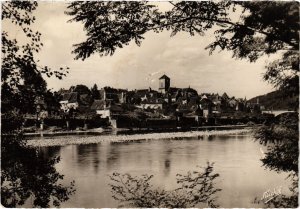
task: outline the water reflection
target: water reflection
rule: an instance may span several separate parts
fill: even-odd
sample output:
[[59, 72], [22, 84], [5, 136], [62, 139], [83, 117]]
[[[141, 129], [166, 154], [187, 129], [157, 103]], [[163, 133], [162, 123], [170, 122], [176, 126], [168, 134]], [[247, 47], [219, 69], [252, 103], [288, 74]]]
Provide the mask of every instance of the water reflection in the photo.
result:
[[107, 161], [106, 165], [108, 170], [109, 170], [114, 167], [114, 166], [119, 164], [120, 160], [120, 158], [123, 156], [120, 156], [120, 152], [118, 151], [121, 144], [119, 143], [111, 143], [113, 144], [108, 144], [107, 147], [108, 150]]
[[[62, 203], [62, 207], [115, 207], [119, 206], [119, 202], [114, 199], [111, 195], [109, 183], [111, 182], [109, 176], [113, 173], [128, 173], [132, 176], [141, 176], [142, 174], [155, 175], [151, 182], [154, 188], [159, 188], [166, 191], [172, 191], [178, 187], [176, 183], [176, 174], [183, 173], [194, 169], [196, 165], [205, 165], [206, 161], [215, 162], [215, 172], [221, 175], [216, 181], [217, 188], [223, 189], [218, 194], [219, 197], [218, 202], [222, 207], [259, 207], [263, 205], [253, 204], [253, 199], [257, 196], [262, 194], [269, 188], [280, 185], [287, 185], [284, 173], [279, 174], [264, 169], [260, 161], [261, 155], [260, 149], [261, 145], [253, 140], [250, 136], [233, 135], [231, 136], [207, 136], [191, 138], [176, 139], [152, 140], [136, 142], [116, 143], [105, 142], [100, 144], [80, 145], [70, 145], [62, 147], [59, 153], [61, 156], [61, 160], [55, 167], [67, 177], [71, 178], [76, 180], [76, 194], [68, 201]], [[64, 182], [68, 182], [70, 180], [65, 178]]]
[[91, 150], [92, 150], [93, 156], [92, 158], [94, 159], [92, 161], [93, 163], [94, 170], [97, 174], [99, 166], [100, 162], [100, 160], [98, 152], [98, 147], [94, 145]]
[[59, 153], [61, 149], [61, 147], [57, 146], [53, 146], [55, 147], [40, 147], [36, 148], [37, 152], [37, 154], [41, 157], [46, 160], [46, 159], [53, 158], [59, 155]]
[[163, 150], [165, 150], [164, 159], [164, 167], [163, 172], [165, 177], [166, 177], [170, 174], [171, 164], [171, 156], [173, 151], [171, 147], [170, 147], [166, 144], [164, 144]]
[[70, 196], [75, 192], [73, 181], [66, 186], [61, 185], [64, 176], [57, 172], [55, 166], [60, 160], [58, 155], [60, 148], [49, 148], [45, 149], [41, 148], [33, 149], [35, 148], [28, 148], [16, 141], [12, 144], [8, 136], [2, 136], [1, 157], [1, 202], [4, 207], [16, 207], [20, 206], [33, 207], [48, 207], [53, 206], [58, 207], [63, 202], [68, 200]]

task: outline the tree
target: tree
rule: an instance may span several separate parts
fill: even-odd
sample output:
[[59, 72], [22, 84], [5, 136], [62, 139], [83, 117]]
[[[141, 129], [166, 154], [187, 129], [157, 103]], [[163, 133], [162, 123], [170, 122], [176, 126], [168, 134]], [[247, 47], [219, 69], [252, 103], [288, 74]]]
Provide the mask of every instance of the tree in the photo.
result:
[[46, 91], [46, 83], [42, 76], [43, 73], [49, 77], [54, 75], [60, 79], [66, 75], [65, 69], [61, 68], [58, 70], [52, 70], [46, 66], [43, 67], [38, 65], [34, 55], [40, 51], [43, 44], [40, 39], [41, 35], [39, 32], [35, 32], [30, 29], [29, 25], [35, 22], [35, 17], [30, 14], [37, 8], [37, 2], [22, 1], [24, 2], [11, 1], [13, 2], [6, 2], [2, 4], [2, 21], [7, 20], [21, 28], [24, 34], [28, 39], [28, 43], [21, 45], [18, 43], [16, 39], [12, 39], [7, 31], [3, 30], [2, 33], [2, 54], [1, 79], [2, 83], [1, 87], [2, 99], [2, 112], [11, 111], [12, 109], [16, 109], [22, 113], [26, 113], [28, 112], [32, 113], [35, 106], [34, 101], [37, 96], [42, 96]]
[[49, 90], [47, 90], [44, 97], [45, 102], [47, 110], [50, 113], [48, 114], [53, 113], [59, 114], [60, 110], [60, 108], [61, 104], [59, 103], [61, 99], [62, 96], [57, 93], [58, 92], [53, 92]]
[[93, 84], [95, 85], [91, 88], [91, 92], [93, 100], [97, 100], [100, 99], [100, 93], [96, 84]]
[[90, 90], [87, 86], [80, 84], [81, 85], [76, 85], [74, 88], [73, 92], [77, 92], [79, 95], [86, 94], [90, 95], [91, 91]]
[[152, 208], [150, 207], [170, 208], [180, 208], [195, 207], [198, 203], [206, 204], [210, 207], [218, 207], [216, 204], [216, 198], [218, 198], [214, 195], [222, 189], [215, 188], [215, 179], [220, 175], [213, 172], [213, 164], [207, 163], [207, 166], [203, 168], [203, 171], [197, 171], [189, 172], [185, 175], [177, 174], [177, 183], [179, 187], [171, 191], [167, 191], [162, 189], [154, 188], [151, 184], [152, 175], [143, 175], [140, 177], [133, 177], [129, 174], [124, 174], [114, 173], [110, 176], [112, 183], [110, 185], [113, 198], [121, 203], [120, 207], [145, 207]]
[[264, 166], [268, 168], [277, 172], [288, 172], [290, 177], [293, 182], [290, 188], [291, 194], [290, 196], [284, 195], [275, 198], [268, 202], [268, 207], [298, 207], [298, 164], [299, 150], [298, 146], [299, 136], [299, 115], [296, 111], [292, 113], [284, 113], [276, 117], [274, 123], [267, 125], [262, 126], [257, 129], [255, 133], [255, 137], [260, 143], [265, 144], [272, 143], [268, 148], [267, 152], [262, 160]]
[[1, 147], [1, 152], [2, 156], [1, 163], [1, 202], [3, 206], [16, 208], [14, 207], [22, 206], [28, 198], [32, 197], [32, 207], [44, 207], [42, 208], [53, 206], [58, 207], [60, 203], [66, 201], [75, 192], [74, 185], [74, 181], [71, 182], [70, 186], [63, 186], [60, 181], [63, 179], [63, 175], [56, 171], [55, 165], [60, 161], [60, 157], [44, 158], [39, 155], [39, 150], [36, 148], [27, 148], [23, 139], [21, 143], [20, 142], [21, 135], [12, 136], [2, 136], [2, 140], [9, 141], [10, 146], [6, 145]]
[[[157, 6], [153, 5], [149, 2], [73, 2], [69, 4], [67, 14], [73, 16], [70, 21], [82, 22], [87, 33], [87, 37], [86, 41], [74, 45], [74, 52], [77, 59], [85, 59], [95, 52], [101, 55], [113, 55], [117, 49], [129, 44], [133, 39], [138, 46], [144, 38], [143, 35], [149, 31], [160, 32], [166, 30], [171, 31], [171, 36], [175, 35], [179, 32], [187, 32], [192, 36], [196, 34], [203, 35], [210, 29], [214, 30], [215, 37], [215, 41], [207, 46], [211, 53], [218, 48], [222, 50], [228, 50], [233, 52], [233, 58], [247, 59], [252, 62], [256, 60], [263, 55], [275, 53], [279, 51], [286, 51], [280, 60], [270, 64], [266, 73], [264, 79], [277, 87], [284, 88], [289, 88], [298, 94], [298, 65], [299, 19], [298, 2], [276, 2], [272, 1], [242, 2], [221, 1], [221, 2], [206, 1], [196, 2], [197, 1], [171, 3], [172, 7], [169, 11], [161, 12]], [[237, 22], [231, 17], [233, 13], [240, 15]], [[281, 76], [285, 73], [285, 77]]]
[[54, 75], [60, 79], [66, 75], [63, 68], [53, 71], [47, 66], [43, 67], [39, 66], [35, 58], [35, 53], [38, 53], [43, 45], [40, 39], [41, 34], [31, 30], [30, 25], [34, 22], [35, 18], [32, 13], [38, 5], [37, 2], [23, 1], [2, 2], [2, 21], [7, 21], [19, 27], [24, 34], [28, 39], [26, 44], [22, 45], [15, 39], [12, 39], [7, 31], [2, 30], [2, 43], [1, 48], [2, 52], [1, 79], [1, 138], [1, 203], [6, 207], [16, 207], [23, 204], [29, 197], [33, 197], [33, 206], [38, 207], [49, 207], [51, 203], [55, 206], [59, 206], [60, 202], [67, 200], [74, 191], [72, 181], [70, 186], [64, 186], [58, 182], [64, 177], [56, 171], [54, 165], [59, 162], [59, 158], [55, 157], [51, 159], [41, 159], [37, 154], [37, 150], [28, 147], [22, 133], [23, 117], [25, 113], [32, 113], [36, 111], [35, 102], [36, 98], [43, 98], [47, 92], [46, 83], [42, 75], [50, 76]]
[[279, 59], [272, 62], [267, 66], [267, 71], [264, 76], [264, 80], [268, 81], [280, 90], [282, 90], [287, 96], [292, 97], [296, 97], [296, 101], [291, 104], [296, 108], [294, 109], [298, 109], [299, 104], [298, 100], [299, 94], [299, 55], [298, 51], [288, 51], [283, 54], [282, 59]]

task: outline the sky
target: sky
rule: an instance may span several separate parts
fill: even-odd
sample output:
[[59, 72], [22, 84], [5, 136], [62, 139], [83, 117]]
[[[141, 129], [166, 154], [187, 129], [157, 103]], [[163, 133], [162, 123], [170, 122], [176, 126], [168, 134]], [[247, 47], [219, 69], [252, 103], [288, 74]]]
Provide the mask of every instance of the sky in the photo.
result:
[[[224, 51], [215, 51], [211, 56], [205, 47], [215, 39], [210, 31], [204, 36], [197, 35], [193, 36], [182, 32], [172, 37], [168, 31], [157, 34], [158, 33], [149, 32], [145, 34], [145, 38], [140, 47], [134, 43], [117, 50], [113, 56], [101, 57], [97, 54], [95, 54], [83, 61], [74, 59], [75, 55], [71, 53], [73, 49], [73, 44], [79, 43], [85, 40], [85, 34], [82, 23], [68, 22], [71, 17], [63, 13], [65, 12], [67, 3], [51, 1], [53, 2], [39, 2], [39, 7], [34, 13], [36, 20], [32, 28], [42, 33], [42, 41], [44, 45], [41, 52], [37, 55], [37, 59], [40, 60], [40, 65], [46, 65], [54, 69], [61, 67], [69, 67], [69, 74], [62, 81], [55, 78], [45, 78], [48, 84], [48, 88], [55, 90], [62, 88], [68, 89], [71, 85], [83, 84], [91, 87], [96, 83], [99, 89], [105, 86], [109, 86], [117, 88], [132, 89], [151, 88], [157, 91], [158, 87], [158, 78], [164, 74], [171, 78], [171, 86], [184, 88], [189, 87], [196, 89], [200, 93], [217, 93], [222, 94], [226, 91], [229, 96], [253, 98], [252, 97], [264, 94], [274, 90], [271, 85], [262, 80], [262, 76], [265, 71], [265, 65], [272, 60], [270, 57], [262, 57], [253, 64], [245, 60], [239, 60], [232, 58], [232, 52]], [[2, 29], [8, 31], [16, 37], [21, 33], [19, 29], [15, 29], [8, 24], [2, 24]], [[156, 3], [162, 9], [167, 9], [167, 2]]]

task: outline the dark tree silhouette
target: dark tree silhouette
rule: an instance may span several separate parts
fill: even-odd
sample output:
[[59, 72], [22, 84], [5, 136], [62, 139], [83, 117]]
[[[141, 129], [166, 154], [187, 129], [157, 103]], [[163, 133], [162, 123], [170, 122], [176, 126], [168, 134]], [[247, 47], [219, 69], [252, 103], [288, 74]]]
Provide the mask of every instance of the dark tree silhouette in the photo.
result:
[[91, 92], [93, 100], [101, 99], [100, 98], [100, 93], [98, 89], [98, 87], [95, 83], [94, 85], [91, 89]]
[[7, 31], [3, 30], [2, 35], [1, 91], [1, 178], [1, 204], [6, 207], [17, 207], [23, 205], [28, 198], [32, 197], [33, 203], [32, 207], [40, 207], [59, 206], [60, 202], [67, 200], [74, 191], [74, 181], [68, 186], [62, 185], [59, 181], [64, 177], [57, 172], [54, 166], [59, 162], [59, 158], [43, 159], [37, 155], [37, 150], [27, 147], [21, 129], [24, 121], [23, 117], [25, 113], [32, 113], [36, 111], [35, 102], [36, 98], [43, 97], [47, 94], [46, 81], [42, 78], [42, 74], [49, 76], [54, 75], [61, 79], [65, 74], [64, 69], [61, 69], [53, 71], [46, 66], [44, 67], [39, 66], [34, 55], [39, 52], [43, 44], [40, 40], [41, 33], [32, 31], [30, 26], [35, 20], [31, 13], [37, 8], [37, 2], [23, 1], [2, 2], [2, 19], [18, 26], [28, 39], [26, 44], [22, 45], [15, 39], [11, 39], [10, 35]]
[[110, 177], [113, 184], [110, 184], [113, 197], [121, 203], [120, 207], [145, 207], [149, 208], [154, 207], [167, 208], [180, 208], [195, 207], [197, 204], [202, 203], [207, 204], [208, 207], [218, 207], [216, 204], [216, 193], [222, 190], [215, 188], [215, 179], [220, 175], [213, 172], [213, 164], [207, 163], [207, 166], [203, 168], [203, 171], [195, 171], [189, 172], [185, 175], [177, 174], [177, 182], [179, 187], [171, 191], [162, 190], [164, 189], [154, 188], [151, 184], [152, 175], [143, 175], [140, 177], [133, 177], [129, 174], [125, 174], [113, 173]]
[[73, 90], [73, 92], [77, 92], [79, 95], [86, 94], [90, 94], [91, 92], [89, 88], [87, 86], [80, 84], [81, 85], [76, 85]]
[[43, 44], [40, 39], [41, 35], [39, 32], [32, 31], [29, 26], [36, 20], [32, 13], [37, 8], [37, 2], [22, 1], [22, 2], [13, 1], [1, 4], [2, 8], [2, 21], [7, 20], [19, 27], [28, 39], [28, 44], [20, 45], [16, 39], [12, 39], [9, 33], [4, 29], [2, 32], [2, 55], [1, 78], [2, 83], [1, 87], [2, 99], [2, 105], [4, 112], [16, 109], [24, 113], [32, 113], [35, 107], [34, 103], [36, 96], [43, 97], [47, 90], [45, 81], [42, 77], [42, 73], [48, 76], [54, 75], [60, 79], [65, 76], [67, 71], [61, 67], [59, 70], [52, 70], [46, 66], [39, 66], [37, 61], [34, 56], [34, 55], [40, 51]]
[[264, 166], [268, 168], [277, 172], [289, 172], [289, 177], [292, 181], [292, 184], [290, 188], [291, 195], [284, 195], [278, 196], [273, 199], [267, 203], [268, 207], [298, 207], [298, 164], [299, 150], [298, 146], [299, 136], [299, 128], [298, 124], [299, 120], [299, 116], [297, 112], [291, 113], [284, 113], [276, 117], [275, 122], [270, 125], [265, 125], [257, 129], [255, 133], [255, 138], [263, 144], [270, 144], [267, 151], [266, 155], [262, 160]]
[[49, 113], [52, 113], [59, 114], [61, 109], [59, 108], [61, 107], [60, 103], [59, 103], [62, 98], [62, 95], [61, 95], [56, 92], [52, 92], [51, 90], [47, 90], [45, 94], [44, 101], [45, 99], [46, 108]]
[[53, 206], [58, 207], [60, 203], [66, 201], [75, 192], [74, 185], [74, 181], [68, 186], [63, 186], [61, 181], [64, 177], [56, 171], [55, 166], [61, 159], [58, 157], [54, 157], [50, 159], [46, 159], [40, 156], [38, 150], [35, 148], [30, 148], [26, 147], [25, 143], [20, 143], [21, 135], [17, 135], [13, 136], [2, 136], [2, 140], [5, 144], [1, 146], [1, 152], [2, 156], [1, 163], [1, 202], [4, 207], [17, 207], [22, 206], [31, 196], [32, 200], [32, 204], [31, 207], [49, 207]]
[[[299, 70], [298, 66], [299, 20], [299, 2], [260, 1], [252, 2], [241, 2], [223, 1], [219, 2], [207, 1], [203, 1], [199, 2], [195, 1], [187, 2], [184, 1], [180, 2], [168, 2], [173, 6], [170, 10], [165, 12], [161, 12], [158, 7], [148, 2], [71, 2], [66, 13], [74, 17], [70, 21], [82, 22], [87, 36], [86, 41], [75, 45], [74, 53], [77, 59], [85, 59], [95, 52], [101, 55], [113, 55], [118, 48], [122, 48], [133, 40], [139, 46], [144, 38], [143, 35], [149, 31], [160, 32], [167, 30], [171, 31], [171, 36], [175, 35], [179, 32], [186, 32], [193, 36], [197, 34], [204, 35], [206, 31], [214, 29], [215, 41], [207, 46], [211, 53], [217, 49], [233, 51], [233, 58], [247, 59], [251, 61], [255, 61], [263, 55], [284, 51], [281, 59], [270, 64], [264, 77], [265, 80], [275, 85], [276, 87], [287, 88], [296, 94], [299, 92], [298, 81], [298, 74]], [[238, 20], [232, 16], [233, 13], [239, 16]]]

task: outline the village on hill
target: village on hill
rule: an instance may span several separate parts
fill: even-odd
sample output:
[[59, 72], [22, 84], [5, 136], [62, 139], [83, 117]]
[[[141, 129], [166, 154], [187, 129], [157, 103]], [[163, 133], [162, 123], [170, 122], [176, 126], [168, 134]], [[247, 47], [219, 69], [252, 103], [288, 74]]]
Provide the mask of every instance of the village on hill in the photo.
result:
[[111, 126], [117, 128], [133, 128], [138, 127], [142, 128], [161, 127], [193, 127], [207, 125], [219, 125], [242, 124], [252, 122], [257, 123], [263, 109], [259, 102], [253, 103], [248, 102], [246, 98], [239, 98], [231, 97], [225, 93], [221, 95], [212, 93], [199, 93], [191, 87], [181, 88], [171, 86], [171, 79], [166, 75], [159, 77], [159, 85], [157, 91], [151, 88], [130, 90], [124, 89], [118, 89], [110, 87], [104, 87], [99, 90], [96, 84], [90, 89], [83, 85], [72, 86], [69, 90], [61, 89], [56, 93], [56, 100], [59, 104], [48, 107], [44, 99], [40, 98], [36, 103], [38, 107], [37, 120], [43, 124], [43, 129], [47, 124], [47, 120], [56, 119], [66, 120], [66, 126], [64, 122], [56, 122], [67, 128], [92, 128], [104, 126]]

